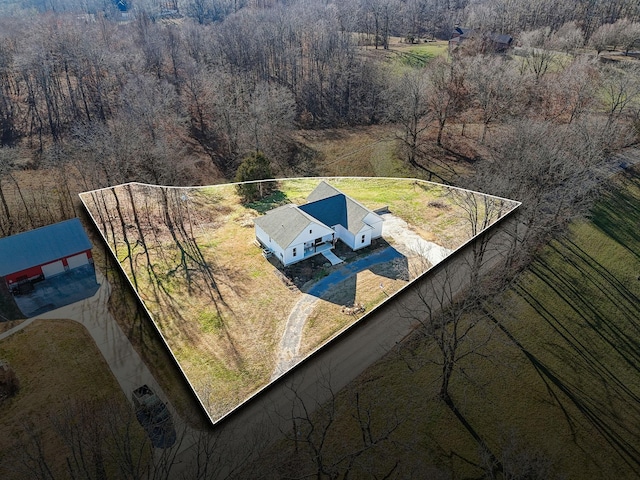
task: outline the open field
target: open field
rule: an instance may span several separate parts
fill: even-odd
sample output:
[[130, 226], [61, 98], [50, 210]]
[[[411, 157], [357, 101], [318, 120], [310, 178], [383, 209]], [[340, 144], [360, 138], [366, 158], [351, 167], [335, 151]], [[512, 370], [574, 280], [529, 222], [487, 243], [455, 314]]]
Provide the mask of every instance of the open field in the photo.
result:
[[442, 40], [413, 43], [408, 43], [401, 38], [397, 37], [389, 37], [389, 48], [385, 50], [381, 45], [377, 49], [372, 45], [364, 46], [360, 47], [361, 54], [382, 60], [390, 64], [391, 68], [397, 72], [402, 72], [407, 71], [412, 68], [421, 68], [427, 65], [429, 61], [439, 56], [444, 56], [448, 55], [448, 41]]
[[[398, 154], [400, 130], [397, 125], [376, 125], [374, 126], [319, 130], [301, 130], [297, 137], [299, 142], [314, 153], [311, 171], [326, 176], [368, 176], [422, 178], [427, 179], [426, 172], [409, 166]], [[444, 132], [445, 144], [454, 144], [456, 152], [431, 144], [420, 161], [436, 174], [455, 185], [458, 176], [463, 176], [471, 173], [473, 167], [470, 160], [474, 158], [482, 147], [469, 139], [474, 135], [479, 138], [475, 131], [477, 127], [474, 123], [465, 127], [469, 138], [449, 135], [449, 131], [454, 129], [459, 130], [459, 126], [447, 125]], [[435, 139], [436, 129], [435, 124], [429, 131], [429, 135]], [[470, 156], [465, 160], [464, 155]]]
[[[61, 478], [66, 476], [66, 460], [69, 453], [66, 449], [58, 450], [55, 446], [64, 443], [60, 437], [62, 430], [55, 425], [55, 421], [64, 422], [70, 412], [75, 418], [85, 408], [92, 407], [95, 415], [107, 408], [113, 413], [118, 410], [130, 411], [129, 405], [91, 337], [83, 326], [75, 322], [64, 320], [37, 320], [29, 326], [0, 342], [0, 356], [10, 364], [20, 381], [20, 390], [16, 396], [5, 400], [1, 403], [2, 412], [0, 423], [3, 433], [0, 437], [0, 477], [5, 478], [30, 478], [31, 474], [15, 469], [19, 467], [26, 454], [35, 454], [35, 445], [29, 442], [25, 426], [34, 426], [34, 432], [41, 437], [44, 453], [54, 474]], [[131, 426], [133, 434], [145, 435], [135, 419]], [[105, 466], [110, 473], [113, 466], [108, 460]]]
[[[283, 281], [285, 274], [263, 258], [254, 241], [253, 217], [287, 202], [301, 203], [318, 183], [318, 178], [278, 181], [278, 190], [259, 202], [242, 205], [233, 185], [186, 189], [155, 187], [133, 184], [82, 194], [83, 200], [120, 262], [212, 418], [218, 419], [268, 383], [275, 366], [279, 345], [289, 313], [302, 295], [291, 279]], [[358, 179], [341, 178], [329, 180], [339, 189], [372, 209], [388, 206], [391, 212], [407, 221], [424, 239], [453, 250], [469, 239], [472, 231], [458, 198], [462, 191], [420, 181], [376, 178]], [[339, 311], [340, 305], [321, 302], [310, 316], [302, 344], [303, 351], [312, 351], [356, 319]], [[376, 275], [361, 272], [347, 295], [371, 307], [383, 300]], [[411, 279], [385, 281], [385, 295], [391, 295]], [[322, 266], [324, 276], [337, 268]], [[516, 204], [506, 203], [505, 212]]]
[[[467, 321], [481, 322], [470, 341], [478, 343], [488, 340], [475, 354], [460, 362], [452, 380], [451, 396], [470, 427], [480, 436], [505, 467], [522, 471], [529, 466], [542, 473], [540, 478], [636, 478], [640, 473], [640, 356], [637, 346], [640, 341], [640, 236], [637, 231], [640, 207], [640, 172], [625, 174], [616, 188], [611, 188], [593, 210], [592, 219], [574, 223], [566, 235], [551, 242], [505, 294], [486, 300], [480, 309], [470, 313]], [[440, 366], [434, 363], [439, 356], [432, 342], [420, 337], [386, 356], [341, 394], [323, 455], [326, 462], [358, 447], [361, 440], [353, 405], [356, 391], [361, 405], [369, 407], [378, 430], [400, 419], [400, 423], [382, 452], [374, 449], [360, 460], [364, 466], [388, 462], [388, 469], [400, 458], [402, 471], [431, 471], [432, 478], [480, 478], [480, 449], [469, 431], [438, 397]], [[284, 441], [273, 449], [274, 468], [287, 463], [282, 456], [293, 455], [293, 446]], [[301, 472], [310, 458], [303, 452], [295, 456]]]

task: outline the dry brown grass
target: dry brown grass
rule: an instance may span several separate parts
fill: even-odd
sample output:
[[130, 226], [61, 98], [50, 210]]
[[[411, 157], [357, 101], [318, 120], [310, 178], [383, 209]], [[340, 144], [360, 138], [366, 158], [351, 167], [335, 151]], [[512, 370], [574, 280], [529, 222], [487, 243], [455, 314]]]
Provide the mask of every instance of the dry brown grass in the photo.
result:
[[[24, 329], [0, 342], [1, 355], [15, 371], [20, 383], [20, 389], [17, 395], [2, 402], [0, 421], [0, 465], [4, 454], [9, 454], [14, 447], [24, 440], [24, 423], [29, 422], [41, 431], [46, 450], [60, 442], [49, 418], [60, 413], [69, 403], [70, 398], [79, 403], [93, 401], [97, 402], [114, 401], [126, 408], [128, 404], [108, 366], [85, 328], [76, 322], [65, 320], [37, 320]], [[55, 472], [62, 476], [65, 469], [65, 457], [53, 454], [50, 458]]]
[[[383, 302], [387, 297], [389, 293], [394, 293], [409, 283], [405, 280], [389, 278], [367, 270], [356, 274], [356, 283], [344, 282], [331, 288], [316, 305], [305, 326], [300, 347], [300, 354], [305, 356], [337, 335], [343, 330], [351, 325], [360, 318], [363, 314], [350, 315], [342, 312], [342, 306], [349, 306], [353, 303], [363, 303], [367, 311]], [[382, 283], [384, 290], [379, 289]]]
[[[113, 192], [83, 195], [96, 219], [111, 219], [102, 225], [123, 267], [138, 285], [138, 291], [179, 363], [213, 418], [219, 418], [268, 382], [276, 364], [279, 343], [288, 316], [301, 294], [283, 283], [273, 265], [265, 260], [256, 244], [252, 218], [277, 204], [267, 200], [248, 206], [242, 204], [232, 185], [187, 189], [168, 189], [164, 197], [162, 188], [138, 186], [115, 188], [125, 226], [123, 232]], [[333, 179], [332, 183], [370, 208], [386, 206], [412, 224], [424, 237], [450, 248], [456, 248], [470, 236], [463, 217], [450, 198], [450, 190], [439, 185], [375, 178], [362, 179]], [[304, 342], [305, 353], [315, 349], [355, 319], [338, 312], [342, 302], [337, 298], [336, 303], [322, 302], [310, 322]], [[379, 287], [382, 278], [369, 272], [358, 273], [355, 291], [348, 293], [371, 308], [385, 298]], [[317, 184], [318, 178], [279, 181], [279, 201], [301, 203]], [[163, 208], [165, 197], [171, 214], [174, 233], [187, 252], [183, 260], [168, 226]], [[386, 291], [389, 295], [406, 284], [406, 280], [384, 280]], [[131, 188], [141, 230], [136, 225], [127, 188]], [[129, 242], [130, 250], [124, 241], [124, 231]]]
[[299, 135], [301, 141], [318, 153], [315, 163], [315, 170], [327, 176], [375, 176], [406, 177], [411, 176], [412, 172], [396, 154], [397, 149], [396, 128], [392, 126], [355, 127], [335, 129], [301, 131]]

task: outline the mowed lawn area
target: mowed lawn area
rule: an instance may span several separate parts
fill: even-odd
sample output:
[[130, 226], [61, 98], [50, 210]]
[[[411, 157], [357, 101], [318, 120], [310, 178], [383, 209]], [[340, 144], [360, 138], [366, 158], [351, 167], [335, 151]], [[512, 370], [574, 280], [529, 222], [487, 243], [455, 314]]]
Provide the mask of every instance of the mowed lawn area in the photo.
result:
[[[450, 387], [452, 399], [474, 432], [481, 437], [504, 466], [521, 472], [530, 467], [547, 473], [538, 478], [604, 479], [640, 477], [640, 277], [640, 171], [624, 173], [592, 210], [592, 219], [574, 222], [568, 232], [548, 245], [507, 292], [486, 302], [466, 319], [477, 323], [471, 342], [490, 341], [459, 363]], [[468, 429], [437, 396], [441, 366], [437, 364], [438, 352], [432, 342], [423, 338], [392, 352], [341, 393], [323, 456], [327, 462], [362, 445], [354, 403], [356, 391], [361, 405], [366, 405], [377, 429], [401, 421], [382, 452], [374, 449], [358, 460], [364, 465], [389, 463], [379, 471], [389, 471], [399, 458], [405, 471], [431, 471], [433, 478], [451, 478], [447, 472], [454, 471], [453, 478], [480, 478], [482, 460], [479, 447]], [[273, 452], [274, 466], [294, 449], [280, 443]], [[296, 456], [301, 472], [314, 467], [304, 452]]]
[[[7, 479], [36, 478], [35, 473], [43, 464], [37, 461], [44, 456], [54, 478], [66, 478], [70, 475], [67, 469], [67, 460], [75, 466], [73, 452], [68, 448], [72, 435], [85, 437], [100, 433], [102, 451], [114, 452], [119, 448], [113, 444], [127, 439], [126, 435], [112, 434], [127, 427], [130, 438], [142, 440], [147, 436], [136, 420], [133, 411], [97, 347], [85, 327], [71, 320], [37, 320], [22, 330], [0, 341], [0, 357], [12, 367], [20, 383], [20, 389], [16, 395], [0, 401], [0, 428], [4, 434], [0, 438], [0, 478]], [[118, 475], [118, 465], [113, 457], [103, 458], [106, 475], [112, 478]], [[137, 455], [149, 456], [150, 448], [128, 453], [135, 459]], [[96, 416], [100, 417], [100, 427], [95, 426]], [[85, 443], [85, 456], [91, 448]], [[37, 446], [38, 440], [42, 449], [39, 454]], [[105, 432], [110, 427], [114, 427], [113, 431]]]
[[[185, 189], [156, 187], [133, 184], [82, 194], [82, 198], [111, 247], [212, 418], [218, 419], [270, 382], [277, 361], [279, 344], [289, 315], [302, 293], [293, 280], [264, 258], [255, 241], [253, 219], [270, 209], [289, 202], [300, 204], [319, 183], [317, 178], [278, 181], [276, 191], [259, 202], [243, 204], [232, 185]], [[341, 178], [327, 181], [371, 209], [385, 207], [409, 223], [424, 239], [454, 250], [470, 238], [472, 230], [458, 200], [461, 191], [439, 185], [407, 179]], [[333, 302], [319, 302], [304, 330], [302, 349], [309, 352], [355, 321], [356, 317], [342, 313], [338, 301], [332, 297]], [[408, 278], [387, 281], [385, 296], [381, 295], [379, 278], [370, 272], [361, 272], [354, 283], [351, 295], [369, 309], [408, 283]], [[302, 290], [340, 266], [330, 267], [323, 261]]]

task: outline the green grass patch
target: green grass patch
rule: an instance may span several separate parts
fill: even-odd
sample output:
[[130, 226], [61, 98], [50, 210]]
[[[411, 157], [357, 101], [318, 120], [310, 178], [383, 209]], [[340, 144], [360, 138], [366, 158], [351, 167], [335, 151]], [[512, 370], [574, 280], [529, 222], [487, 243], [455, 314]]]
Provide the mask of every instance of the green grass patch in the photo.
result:
[[252, 202], [246, 204], [246, 207], [255, 210], [259, 213], [264, 213], [272, 209], [285, 204], [290, 203], [285, 193], [279, 190], [277, 190], [259, 200]]
[[400, 52], [399, 57], [400, 64], [415, 68], [424, 68], [432, 59], [445, 54], [449, 51], [447, 45], [440, 42], [434, 44], [428, 43], [418, 46], [411, 47], [405, 51]]
[[205, 333], [209, 333], [217, 331], [223, 326], [222, 320], [219, 314], [215, 312], [204, 310], [206, 311], [201, 311], [198, 315], [198, 321], [203, 332]]

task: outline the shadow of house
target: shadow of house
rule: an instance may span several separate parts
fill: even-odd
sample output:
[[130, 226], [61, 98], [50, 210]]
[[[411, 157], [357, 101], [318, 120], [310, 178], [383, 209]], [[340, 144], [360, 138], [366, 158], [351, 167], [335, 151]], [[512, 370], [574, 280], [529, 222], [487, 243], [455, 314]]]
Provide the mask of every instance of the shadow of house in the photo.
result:
[[[371, 253], [351, 262], [341, 266], [316, 282], [308, 289], [306, 293], [324, 300], [341, 305], [351, 305], [355, 303], [357, 291], [356, 285], [357, 281], [357, 274], [368, 270], [377, 275], [393, 280], [409, 280], [408, 259], [385, 241], [386, 247]], [[334, 296], [327, 293], [339, 286], [342, 293]]]
[[[98, 286], [95, 275], [91, 250], [92, 246], [79, 220], [76, 218], [0, 239], [0, 274], [19, 308], [27, 317], [80, 300], [94, 294]], [[55, 288], [54, 293], [46, 294], [47, 289], [41, 287], [46, 283], [58, 284], [71, 283], [66, 289]]]

